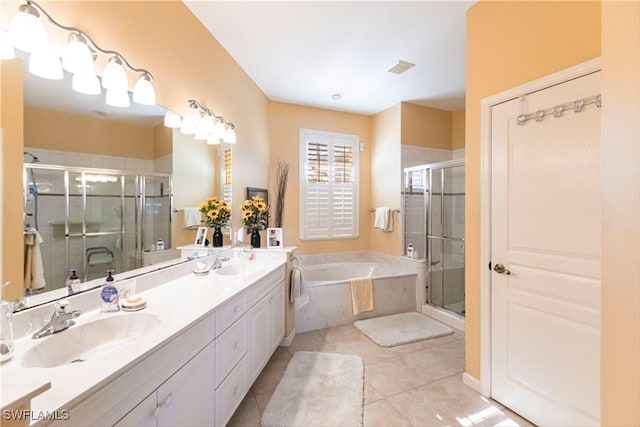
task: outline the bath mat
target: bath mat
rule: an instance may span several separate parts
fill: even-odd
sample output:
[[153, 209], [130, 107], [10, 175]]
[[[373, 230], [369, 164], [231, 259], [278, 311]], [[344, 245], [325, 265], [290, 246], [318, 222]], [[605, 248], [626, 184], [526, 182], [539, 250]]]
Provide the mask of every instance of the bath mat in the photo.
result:
[[453, 329], [427, 316], [417, 312], [410, 312], [363, 320], [354, 322], [354, 325], [378, 345], [384, 347], [392, 347], [419, 341], [448, 335], [454, 333]]
[[330, 353], [299, 351], [294, 354], [272, 396], [262, 416], [261, 427], [287, 426], [363, 426], [364, 368], [362, 359], [357, 356]]

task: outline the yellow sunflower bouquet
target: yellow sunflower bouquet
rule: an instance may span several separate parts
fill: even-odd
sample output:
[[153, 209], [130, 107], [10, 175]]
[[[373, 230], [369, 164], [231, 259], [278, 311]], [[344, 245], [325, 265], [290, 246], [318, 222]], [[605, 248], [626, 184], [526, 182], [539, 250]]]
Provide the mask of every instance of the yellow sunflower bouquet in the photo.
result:
[[203, 218], [202, 222], [209, 227], [218, 228], [226, 227], [229, 221], [231, 214], [231, 210], [228, 203], [215, 197], [209, 198], [198, 206], [198, 210], [203, 214]]
[[269, 207], [262, 197], [254, 196], [250, 200], [246, 200], [241, 204], [242, 214], [242, 221], [245, 226], [251, 230], [262, 230], [267, 228], [269, 211]]

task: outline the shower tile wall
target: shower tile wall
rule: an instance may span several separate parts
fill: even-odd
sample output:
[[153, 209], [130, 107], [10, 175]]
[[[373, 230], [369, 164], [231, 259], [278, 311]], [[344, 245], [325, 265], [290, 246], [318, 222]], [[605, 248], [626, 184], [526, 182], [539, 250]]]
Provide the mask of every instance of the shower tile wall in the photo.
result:
[[[68, 272], [64, 270], [67, 265], [64, 234], [65, 212], [65, 196], [38, 196], [38, 230], [43, 239], [41, 250], [47, 283], [44, 291], [64, 287]], [[38, 157], [41, 164], [47, 164], [63, 166], [87, 167], [145, 172], [171, 173], [171, 154], [155, 160], [150, 160], [59, 151], [25, 147], [25, 150]], [[125, 218], [125, 233], [124, 240], [117, 236], [104, 236], [87, 238], [87, 247], [105, 246], [114, 253], [114, 257], [117, 261], [113, 267], [118, 271], [135, 268], [135, 256], [127, 255], [136, 249], [135, 216], [127, 214]], [[101, 197], [91, 200], [87, 207], [87, 231], [112, 231], [120, 226], [120, 198]], [[34, 174], [40, 194], [64, 194], [64, 185], [63, 172], [59, 171], [35, 169]], [[69, 248], [70, 266], [82, 270], [83, 260], [82, 238], [71, 238]], [[159, 217], [153, 215], [148, 220], [149, 228], [145, 246], [149, 247], [159, 237], [168, 242], [168, 231], [154, 230], [155, 224], [163, 223]], [[70, 197], [70, 223], [72, 223], [72, 233], [82, 222], [82, 197]], [[100, 264], [90, 269], [89, 279], [104, 276], [104, 271], [112, 266]], [[70, 193], [81, 194], [80, 184], [74, 181], [74, 174], [70, 174]], [[126, 194], [131, 195], [135, 194], [135, 183], [131, 177], [125, 181]], [[130, 213], [134, 212], [134, 199], [126, 198], [125, 203], [125, 212]], [[27, 197], [27, 214], [34, 210], [33, 197]], [[27, 216], [25, 223], [34, 226], [35, 222], [32, 217]], [[169, 211], [165, 209], [160, 213], [167, 217]], [[154, 199], [149, 199], [146, 205], [153, 204]]]

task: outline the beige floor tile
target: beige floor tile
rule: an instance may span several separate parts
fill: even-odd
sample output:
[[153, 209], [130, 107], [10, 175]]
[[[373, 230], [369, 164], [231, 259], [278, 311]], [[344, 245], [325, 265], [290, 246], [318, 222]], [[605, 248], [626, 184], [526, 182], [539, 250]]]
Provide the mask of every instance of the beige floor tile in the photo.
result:
[[289, 362], [288, 359], [279, 358], [270, 360], [265, 367], [252, 386], [250, 391], [256, 393], [256, 394], [274, 390], [284, 373]]
[[369, 338], [364, 335], [361, 331], [351, 324], [347, 325], [329, 328], [317, 331], [328, 342], [334, 344], [360, 342], [369, 341]]
[[261, 412], [259, 411], [256, 399], [253, 393], [248, 393], [245, 397], [227, 425], [229, 427], [260, 427], [261, 416]]
[[409, 422], [388, 402], [385, 400], [380, 400], [364, 406], [364, 412], [363, 423], [364, 427], [399, 427], [410, 426]]
[[382, 397], [373, 386], [366, 381], [365, 380], [364, 387], [364, 404], [366, 405], [373, 402], [383, 399], [383, 395]]
[[506, 408], [502, 407], [496, 412], [486, 417], [482, 422], [482, 426], [493, 427], [535, 427], [535, 424], [534, 424], [515, 413]]
[[321, 351], [327, 344], [321, 334], [315, 331], [297, 334], [291, 344], [286, 348], [288, 352], [292, 355], [298, 351]]
[[432, 346], [426, 349], [400, 356], [395, 360], [405, 366], [416, 370], [417, 374], [423, 383], [429, 383], [464, 371], [464, 360], [463, 351], [459, 347], [465, 344], [458, 341], [451, 341]]
[[483, 397], [462, 383], [461, 375], [455, 375], [390, 397], [388, 401], [415, 426], [466, 425], [464, 426], [479, 425], [504, 409]]
[[260, 414], [263, 414], [275, 390], [275, 389], [271, 390], [270, 390], [255, 394], [255, 398]]
[[407, 366], [400, 361], [401, 355], [396, 357], [375, 363], [370, 364], [365, 367], [365, 376], [366, 380], [381, 396], [386, 397], [418, 387], [425, 383], [420, 374], [419, 369]]

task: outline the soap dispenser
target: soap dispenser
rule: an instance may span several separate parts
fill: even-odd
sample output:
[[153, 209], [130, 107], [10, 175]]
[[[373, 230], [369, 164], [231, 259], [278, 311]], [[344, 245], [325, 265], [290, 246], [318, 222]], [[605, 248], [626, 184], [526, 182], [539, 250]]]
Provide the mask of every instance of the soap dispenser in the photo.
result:
[[108, 275], [102, 288], [100, 293], [101, 299], [101, 312], [108, 312], [117, 311], [121, 309], [118, 302], [118, 289], [114, 285], [114, 279], [112, 275], [115, 270], [108, 270], [107, 273]]
[[69, 297], [79, 290], [80, 280], [77, 275], [76, 270], [77, 269], [70, 269], [71, 273], [69, 278], [67, 280], [66, 285]]

